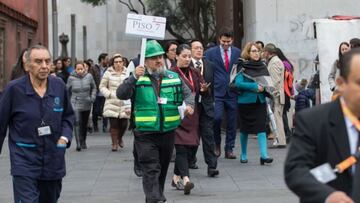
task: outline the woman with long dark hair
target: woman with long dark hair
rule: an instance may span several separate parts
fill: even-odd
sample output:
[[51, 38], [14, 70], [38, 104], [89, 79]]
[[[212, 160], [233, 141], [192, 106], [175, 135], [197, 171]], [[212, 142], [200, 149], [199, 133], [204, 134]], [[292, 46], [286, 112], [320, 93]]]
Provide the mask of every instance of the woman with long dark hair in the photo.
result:
[[294, 67], [284, 54], [280, 48], [276, 48], [276, 54], [282, 62], [285, 68], [284, 77], [284, 89], [285, 101], [282, 118], [283, 119], [284, 129], [285, 135], [287, 140], [289, 140], [291, 136], [291, 131], [289, 127], [287, 114], [291, 108], [291, 104], [290, 100], [294, 97], [294, 91], [293, 82], [294, 78], [293, 75]]
[[165, 52], [164, 59], [166, 69], [170, 69], [176, 66], [176, 53], [177, 47], [180, 45], [177, 42], [173, 41], [169, 41], [165, 44], [164, 48]]
[[237, 75], [235, 79], [235, 85], [240, 93], [237, 100], [240, 120], [240, 132], [241, 154], [240, 163], [248, 163], [247, 150], [248, 134], [256, 134], [258, 140], [260, 155], [260, 164], [263, 165], [266, 163], [272, 163], [273, 159], [268, 156], [267, 151], [266, 124], [267, 111], [266, 108], [265, 91], [263, 86], [252, 79], [261, 76], [269, 76], [269, 73], [265, 64], [261, 61], [260, 54], [260, 49], [257, 44], [253, 42], [248, 42], [244, 48], [241, 55], [243, 62], [239, 64], [241, 71]]
[[195, 95], [195, 104], [194, 113], [185, 117], [182, 121], [180, 125], [175, 132], [175, 144], [176, 154], [174, 170], [174, 175], [172, 181], [172, 186], [178, 188], [176, 189], [184, 190], [184, 194], [190, 194], [190, 191], [194, 188], [194, 184], [190, 181], [189, 174], [189, 164], [188, 155], [192, 152], [192, 148], [199, 145], [199, 121], [198, 102], [201, 94], [207, 94], [209, 84], [206, 84], [200, 73], [201, 72], [190, 65], [191, 61], [191, 50], [190, 46], [186, 44], [182, 44], [176, 48], [176, 61], [177, 59], [176, 67], [172, 68], [171, 70], [178, 73], [183, 83], [187, 85], [191, 90], [192, 94]]
[[63, 80], [65, 84], [67, 82], [69, 75], [66, 71], [61, 58], [60, 57], [54, 60], [55, 70], [55, 75]]
[[350, 50], [350, 44], [347, 42], [341, 42], [338, 48], [338, 57], [334, 62], [328, 77], [328, 81], [330, 86], [330, 89], [333, 93], [333, 98], [334, 98], [338, 95], [337, 86], [335, 80], [338, 75], [339, 75], [340, 69], [341, 68], [340, 65], [339, 61], [340, 61], [344, 54]]
[[25, 50], [22, 50], [18, 58], [16, 63], [13, 67], [10, 78], [10, 80], [13, 80], [18, 78], [22, 76], [27, 74], [26, 66], [26, 62], [25, 55], [27, 51], [27, 49], [23, 49]]

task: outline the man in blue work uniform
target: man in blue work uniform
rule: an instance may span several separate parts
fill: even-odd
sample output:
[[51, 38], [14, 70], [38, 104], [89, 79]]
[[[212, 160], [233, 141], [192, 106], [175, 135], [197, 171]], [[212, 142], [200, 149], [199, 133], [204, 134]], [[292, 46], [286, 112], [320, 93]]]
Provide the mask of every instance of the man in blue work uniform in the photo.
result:
[[29, 68], [28, 74], [18, 79], [11, 81], [6, 87], [0, 100], [0, 153], [7, 131], [7, 126], [9, 129], [9, 145], [11, 165], [11, 174], [13, 177], [14, 203], [56, 203], [60, 195], [62, 184], [62, 179], [65, 175], [65, 161], [64, 157], [66, 148], [70, 147], [74, 118], [74, 114], [66, 91], [65, 84], [59, 79], [55, 77], [49, 76], [51, 63], [51, 57], [48, 49], [40, 45], [35, 45], [29, 49], [25, 57]]

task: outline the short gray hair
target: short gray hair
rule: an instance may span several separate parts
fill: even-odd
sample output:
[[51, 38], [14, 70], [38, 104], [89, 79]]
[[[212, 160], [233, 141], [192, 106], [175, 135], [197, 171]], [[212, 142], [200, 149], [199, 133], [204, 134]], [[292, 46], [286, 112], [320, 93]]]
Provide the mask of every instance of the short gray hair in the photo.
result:
[[32, 46], [31, 47], [27, 49], [27, 51], [25, 55], [26, 63], [30, 63], [31, 59], [30, 60], [30, 56], [33, 50], [37, 49], [38, 50], [44, 50], [48, 51], [48, 52], [50, 56], [51, 59], [51, 54], [48, 48], [42, 45], [34, 45]]

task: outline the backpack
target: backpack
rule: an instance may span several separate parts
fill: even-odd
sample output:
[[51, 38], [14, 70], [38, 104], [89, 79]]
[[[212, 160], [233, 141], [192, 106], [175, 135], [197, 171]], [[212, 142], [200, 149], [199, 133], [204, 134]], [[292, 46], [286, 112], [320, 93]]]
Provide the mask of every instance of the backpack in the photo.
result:
[[293, 89], [293, 85], [294, 77], [292, 73], [293, 72], [288, 71], [285, 67], [284, 76], [284, 91], [287, 96], [290, 97], [292, 96]]

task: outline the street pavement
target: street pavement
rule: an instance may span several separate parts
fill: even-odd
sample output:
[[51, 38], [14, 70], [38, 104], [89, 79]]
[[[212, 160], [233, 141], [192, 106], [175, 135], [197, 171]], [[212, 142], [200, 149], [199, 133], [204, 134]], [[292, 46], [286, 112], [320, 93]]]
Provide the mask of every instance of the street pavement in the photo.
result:
[[[224, 159], [224, 152], [218, 161], [219, 176], [215, 178], [208, 178], [206, 172], [207, 168], [203, 156], [202, 148], [200, 148], [197, 154], [199, 169], [190, 170], [190, 177], [195, 186], [190, 195], [184, 195], [183, 191], [179, 191], [172, 188], [170, 184], [173, 173], [173, 162], [170, 166], [165, 187], [165, 195], [169, 203], [218, 203], [222, 202], [231, 203], [266, 203], [271, 202], [282, 203], [297, 202], [298, 200], [295, 195], [288, 190], [284, 182], [283, 173], [283, 167], [287, 149], [269, 149], [269, 155], [274, 158], [273, 164], [265, 166], [260, 166], [258, 146], [256, 139], [249, 139], [248, 164], [241, 164], [239, 159], [233, 160]], [[109, 133], [94, 133], [88, 136], [88, 149], [80, 152], [76, 152], [74, 143], [66, 152], [67, 175], [63, 180], [63, 187], [59, 203], [123, 203], [127, 202], [136, 203], [144, 202], [144, 194], [142, 188], [142, 179], [135, 176], [133, 172], [133, 161], [132, 150], [133, 136], [128, 132], [124, 137], [125, 147], [116, 152], [111, 152], [111, 141]], [[0, 154], [0, 203], [8, 203], [13, 202], [13, 195], [10, 171], [9, 154], [6, 140], [4, 144], [2, 154]], [[239, 138], [237, 135], [235, 151], [239, 158]]]

